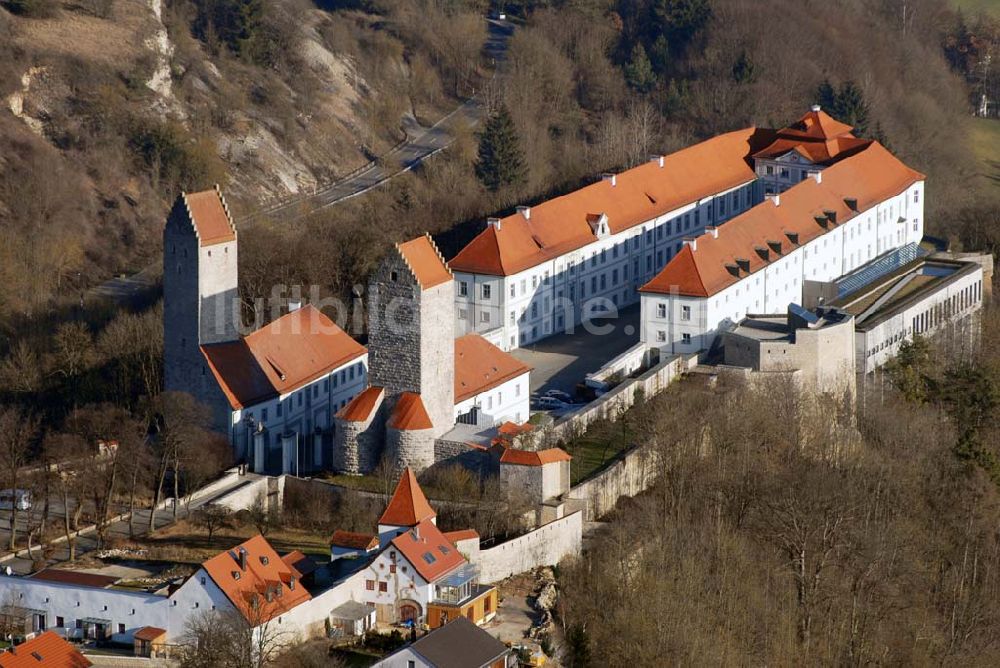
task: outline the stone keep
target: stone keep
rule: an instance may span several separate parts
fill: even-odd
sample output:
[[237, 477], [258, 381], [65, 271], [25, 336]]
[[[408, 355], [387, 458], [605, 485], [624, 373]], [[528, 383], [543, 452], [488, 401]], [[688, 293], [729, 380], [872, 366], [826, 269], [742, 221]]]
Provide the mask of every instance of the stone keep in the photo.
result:
[[184, 391], [211, 407], [216, 423], [229, 415], [229, 406], [208, 368], [200, 345], [233, 341], [240, 339], [237, 324], [238, 288], [236, 231], [224, 199], [217, 188], [213, 190], [192, 194], [183, 193], [175, 200], [163, 231], [164, 348], [164, 386], [167, 391]]
[[394, 252], [390, 252], [370, 281], [369, 290], [369, 381], [371, 385], [385, 388], [387, 397], [394, 401], [402, 391], [419, 394], [433, 425], [434, 437], [440, 436], [454, 426], [454, 281], [450, 279], [427, 289], [423, 288], [418, 275], [420, 268], [413, 268], [398, 245]]
[[350, 473], [366, 473], [372, 470], [383, 452], [390, 460], [396, 470], [409, 466], [419, 472], [435, 462], [435, 440], [454, 426], [454, 282], [447, 266], [430, 237], [426, 235], [394, 247], [371, 278], [369, 286], [369, 388], [337, 415], [333, 460], [337, 469]]

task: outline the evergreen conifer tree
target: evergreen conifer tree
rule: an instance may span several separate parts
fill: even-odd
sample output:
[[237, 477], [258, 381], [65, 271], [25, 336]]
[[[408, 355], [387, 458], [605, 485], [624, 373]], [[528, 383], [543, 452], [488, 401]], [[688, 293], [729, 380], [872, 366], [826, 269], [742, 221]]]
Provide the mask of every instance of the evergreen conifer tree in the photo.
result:
[[644, 48], [641, 43], [637, 43], [633, 49], [630, 60], [625, 69], [625, 78], [627, 83], [630, 87], [638, 92], [643, 93], [649, 92], [655, 84], [656, 79], [653, 68]]
[[526, 168], [515, 126], [507, 108], [501, 105], [495, 113], [489, 118], [481, 135], [478, 152], [478, 161], [475, 169], [477, 177], [487, 189], [494, 192], [505, 186], [522, 183], [526, 176]]

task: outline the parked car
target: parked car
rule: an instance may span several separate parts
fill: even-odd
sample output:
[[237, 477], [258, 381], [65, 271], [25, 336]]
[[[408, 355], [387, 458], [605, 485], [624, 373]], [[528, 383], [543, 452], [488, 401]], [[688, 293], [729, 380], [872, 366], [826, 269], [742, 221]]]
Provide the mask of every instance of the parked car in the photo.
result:
[[544, 396], [554, 398], [564, 402], [565, 403], [575, 403], [573, 396], [568, 393], [561, 390], [555, 389], [551, 389], [545, 392]]
[[547, 396], [543, 396], [536, 399], [534, 403], [535, 407], [544, 410], [554, 410], [567, 408], [568, 404], [554, 397]]
[[5, 489], [0, 492], [0, 510], [10, 510], [15, 503], [18, 510], [28, 510], [32, 507], [31, 500], [31, 496], [29, 490], [17, 489]]

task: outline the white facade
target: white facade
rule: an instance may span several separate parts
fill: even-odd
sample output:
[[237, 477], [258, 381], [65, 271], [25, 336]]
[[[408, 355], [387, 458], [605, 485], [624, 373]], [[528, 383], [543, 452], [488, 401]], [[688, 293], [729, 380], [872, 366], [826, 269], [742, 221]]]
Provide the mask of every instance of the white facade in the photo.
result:
[[870, 373], [896, 356], [902, 342], [912, 340], [914, 335], [931, 336], [941, 331], [950, 324], [959, 323], [982, 309], [983, 271], [980, 265], [967, 264], [968, 269], [952, 280], [908, 303], [902, 308], [894, 309], [885, 317], [876, 317], [871, 326], [863, 323], [855, 329], [855, 357], [858, 373]]
[[[646, 292], [642, 294], [641, 342], [673, 354], [689, 353], [709, 349], [721, 325], [738, 322], [749, 314], [784, 313], [790, 303], [802, 303], [804, 281], [828, 282], [845, 275], [885, 253], [910, 243], [919, 243], [923, 235], [923, 181], [917, 181], [903, 191], [875, 205], [810, 241], [792, 249], [760, 269], [707, 298]], [[780, 206], [780, 197], [762, 203], [758, 206]], [[727, 231], [722, 227], [705, 234], [724, 235]], [[697, 238], [689, 241], [697, 254]]]
[[[420, 617], [426, 617], [428, 604], [433, 600], [434, 586], [426, 581], [395, 546], [389, 544], [366, 568], [359, 572], [358, 577], [365, 583], [360, 592], [359, 600], [364, 603], [375, 606], [376, 610], [395, 611], [397, 605], [409, 601], [418, 604]], [[395, 619], [395, 612], [377, 615], [382, 619]]]
[[[308, 454], [304, 468], [314, 468], [313, 464], [322, 465], [322, 453], [316, 451], [312, 439], [316, 430], [325, 431], [332, 427], [332, 416], [368, 386], [368, 353], [357, 357], [289, 393], [232, 411], [230, 420], [232, 439], [238, 460], [253, 452], [255, 445], [252, 437], [263, 425], [264, 429], [257, 447], [266, 451], [278, 444], [282, 435], [295, 434], [300, 438]], [[295, 469], [282, 466], [282, 472], [289, 473]]]
[[[719, 225], [756, 204], [759, 196], [752, 180], [740, 186], [716, 193], [616, 234], [611, 234], [604, 219], [595, 223], [595, 241], [508, 277], [454, 271], [456, 298], [456, 330], [459, 335], [470, 332], [480, 333], [506, 351], [530, 344], [559, 332], [572, 331], [575, 325], [603, 312], [638, 302], [638, 288], [658, 273], [681, 248], [683, 237], [699, 233], [709, 226]], [[530, 209], [522, 209], [521, 215], [530, 215]], [[499, 225], [499, 221], [491, 220], [490, 225]]]
[[501, 384], [461, 401], [455, 405], [455, 420], [461, 422], [460, 416], [466, 416], [476, 408], [476, 424], [483, 426], [492, 426], [510, 421], [520, 425], [530, 417], [530, 394], [529, 373], [526, 372]]

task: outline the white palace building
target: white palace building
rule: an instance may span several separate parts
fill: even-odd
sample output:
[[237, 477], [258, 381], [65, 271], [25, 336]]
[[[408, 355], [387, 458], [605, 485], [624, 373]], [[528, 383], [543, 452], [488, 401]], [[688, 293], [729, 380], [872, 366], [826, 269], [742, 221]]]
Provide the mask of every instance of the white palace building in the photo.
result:
[[600, 182], [494, 220], [448, 263], [455, 277], [457, 332], [477, 332], [506, 351], [530, 344], [609, 310], [642, 301], [641, 342], [673, 354], [709, 349], [721, 324], [754, 313], [784, 312], [789, 303], [801, 303], [808, 282], [828, 282], [896, 249], [921, 241], [923, 233], [923, 176], [904, 165], [877, 142], [853, 136], [852, 129], [814, 107], [794, 124], [777, 131], [752, 128], [727, 133], [617, 174], [605, 174]]

